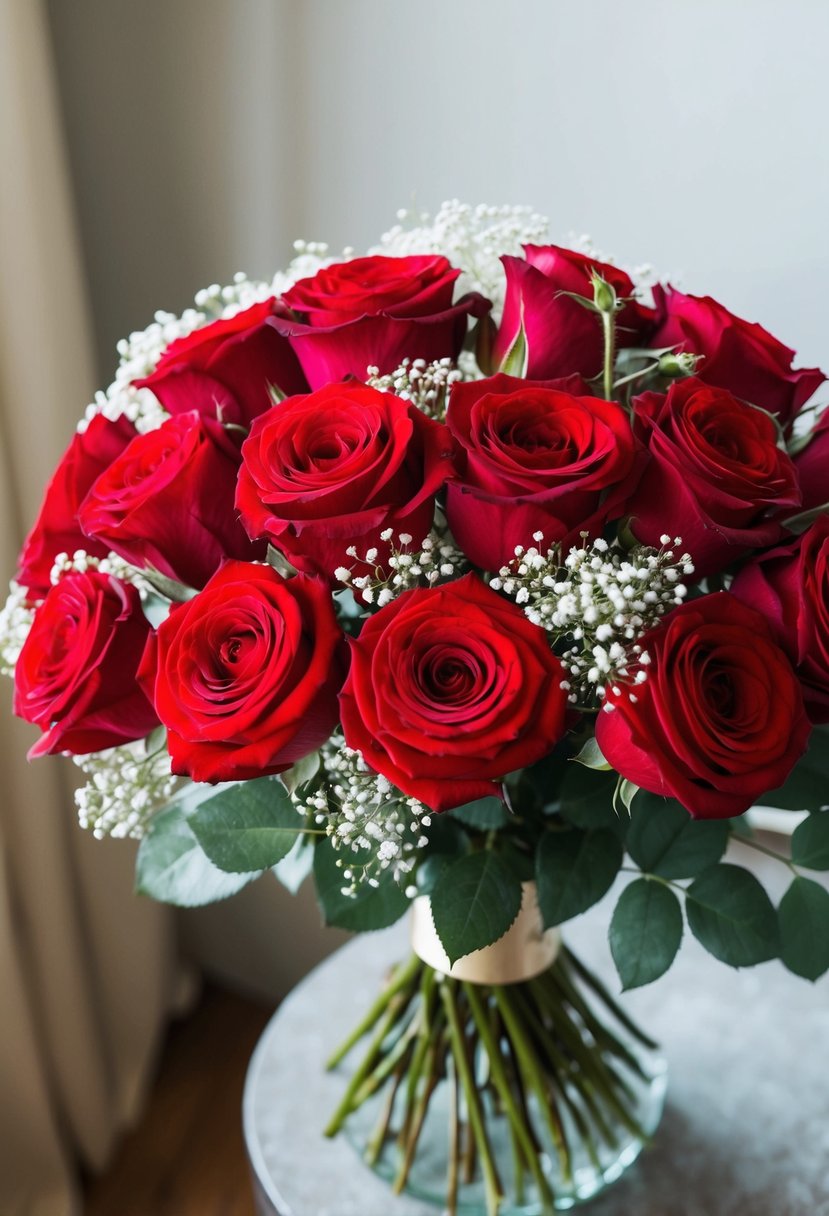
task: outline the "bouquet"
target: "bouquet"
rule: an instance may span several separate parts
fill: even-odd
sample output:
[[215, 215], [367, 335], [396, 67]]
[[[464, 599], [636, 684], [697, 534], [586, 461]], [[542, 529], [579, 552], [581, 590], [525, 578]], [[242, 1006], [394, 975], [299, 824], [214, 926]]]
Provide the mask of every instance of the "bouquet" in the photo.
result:
[[[137, 890], [183, 906], [225, 898], [268, 871], [293, 889], [312, 871], [325, 921], [359, 932], [387, 927], [414, 906], [413, 948], [332, 1064], [370, 1036], [327, 1131], [365, 1122], [364, 1152], [400, 1188], [412, 1184], [429, 1127], [441, 1124], [449, 1211], [468, 1193], [494, 1214], [508, 1195], [521, 1211], [547, 1211], [593, 1194], [632, 1159], [657, 1123], [665, 1079], [655, 1047], [589, 969], [561, 943], [558, 927], [601, 900], [623, 872], [608, 934], [623, 989], [656, 981], [671, 965], [687, 928], [719, 960], [740, 968], [775, 958], [812, 981], [829, 968], [829, 891], [802, 871], [829, 869], [826, 724], [829, 720], [829, 426], [808, 401], [824, 379], [766, 331], [716, 303], [620, 268], [582, 241], [570, 249], [551, 244], [546, 221], [528, 209], [446, 205], [434, 216], [406, 214], [364, 258], [301, 242], [286, 273], [202, 291], [181, 318], [166, 313], [121, 344], [115, 382], [90, 405], [47, 488], [0, 619], [0, 658], [14, 681], [14, 712], [40, 729], [29, 755], [71, 754], [86, 779], [76, 795], [82, 825], [98, 835], [138, 837]], [[759, 849], [744, 815], [756, 803], [805, 812], [791, 838], [791, 883], [778, 908], [750, 870], [723, 859], [733, 835]]]

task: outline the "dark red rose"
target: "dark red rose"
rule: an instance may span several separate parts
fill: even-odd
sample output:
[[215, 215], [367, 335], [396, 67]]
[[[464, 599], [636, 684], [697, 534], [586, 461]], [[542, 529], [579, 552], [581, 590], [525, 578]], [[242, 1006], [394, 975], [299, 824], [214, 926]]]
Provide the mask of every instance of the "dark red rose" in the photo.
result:
[[658, 546], [662, 533], [681, 538], [683, 548], [689, 552], [698, 578], [720, 571], [752, 549], [775, 544], [785, 533], [780, 521], [801, 503], [793, 462], [780, 447], [778, 426], [764, 411], [735, 398], [725, 390], [707, 385], [691, 376], [672, 385], [667, 394], [645, 393], [634, 401], [635, 418], [647, 444], [649, 457], [643, 476], [628, 505], [633, 533], [642, 543]]
[[44, 733], [29, 753], [29, 758], [60, 752], [86, 755], [145, 737], [159, 722], [149, 701], [136, 683], [136, 673], [151, 629], [135, 587], [95, 570], [64, 575], [39, 606], [15, 667], [14, 713], [39, 727]]
[[300, 281], [283, 296], [283, 301], [295, 314], [293, 319], [274, 318], [272, 325], [291, 342], [312, 390], [352, 375], [363, 381], [368, 366], [378, 366], [381, 375], [392, 371], [406, 358], [432, 361], [447, 357], [456, 358], [463, 344], [469, 318], [483, 316], [491, 306], [480, 294], [471, 293], [452, 305], [454, 285], [459, 273], [442, 257], [430, 255], [395, 258], [376, 256], [356, 259], [326, 267], [312, 277]]
[[654, 290], [658, 321], [648, 345], [657, 348], [675, 346], [681, 351], [704, 355], [697, 374], [703, 381], [728, 390], [736, 396], [777, 415], [784, 426], [788, 426], [799, 410], [826, 378], [819, 369], [793, 369], [792, 364], [795, 354], [758, 324], [745, 321], [711, 298], [685, 295], [670, 287], [656, 286]]
[[299, 569], [331, 575], [339, 566], [353, 567], [354, 561], [345, 551], [354, 544], [361, 558], [369, 547], [378, 548], [380, 565], [389, 548], [379, 536], [385, 529], [412, 534], [416, 548], [431, 528], [436, 492], [452, 471], [451, 444], [446, 427], [425, 417], [415, 406], [391, 395], [353, 381], [331, 385], [311, 394], [286, 399], [257, 420], [242, 448], [243, 462], [235, 501], [251, 537], [265, 537]]
[[[602, 370], [604, 342], [600, 317], [563, 292], [570, 292], [593, 300], [591, 274], [594, 270], [613, 286], [619, 299], [632, 298], [635, 285], [624, 271], [576, 252], [555, 246], [525, 245], [523, 258], [505, 256], [501, 259], [506, 273], [506, 294], [504, 312], [493, 349], [495, 367], [499, 366], [513, 346], [523, 325], [528, 359], [526, 374], [530, 379], [542, 379], [578, 374], [591, 378]], [[625, 346], [641, 344], [652, 321], [652, 311], [634, 301], [625, 306], [616, 317], [618, 345]]]
[[352, 643], [352, 666], [340, 699], [342, 721], [347, 745], [361, 751], [368, 765], [406, 793], [439, 812], [500, 791], [499, 779], [542, 758], [565, 733], [566, 693], [560, 688], [564, 670], [550, 649], [544, 630], [530, 623], [518, 607], [502, 599], [473, 574], [439, 587], [408, 591], [367, 620], [358, 639]]
[[608, 521], [621, 516], [641, 469], [643, 454], [623, 406], [592, 397], [578, 376], [556, 382], [531, 382], [504, 375], [453, 386], [446, 420], [459, 449], [457, 477], [448, 484], [447, 516], [454, 537], [471, 562], [489, 571], [497, 570], [513, 557], [516, 545], [529, 545], [535, 531], [543, 532], [546, 544], [574, 541], [582, 530], [596, 535]]
[[740, 571], [731, 588], [733, 594], [761, 613], [768, 622], [774, 637], [794, 665], [801, 683], [807, 711], [812, 721], [818, 723], [829, 723], [829, 517], [821, 516], [805, 533], [786, 544], [756, 557]]
[[307, 385], [291, 346], [270, 323], [273, 318], [284, 313], [286, 309], [272, 297], [231, 317], [213, 322], [170, 344], [150, 375], [134, 382], [137, 387], [151, 389], [168, 412], [174, 415], [195, 410], [211, 417], [246, 426], [272, 404], [271, 385], [286, 394], [305, 391]]
[[282, 772], [323, 743], [338, 721], [337, 695], [345, 673], [345, 646], [326, 583], [300, 575], [287, 580], [269, 566], [228, 561], [195, 598], [174, 606], [147, 648], [138, 677], [167, 728], [173, 773], [208, 783], [252, 778]]
[[113, 422], [100, 414], [91, 419], [86, 430], [74, 436], [47, 487], [36, 522], [27, 536], [20, 553], [16, 581], [26, 588], [32, 600], [42, 599], [50, 589], [50, 573], [57, 555], [64, 552], [70, 555], [81, 548], [94, 557], [104, 557], [108, 551], [108, 545], [90, 540], [82, 532], [77, 519], [78, 510], [92, 484], [121, 453], [138, 432], [125, 416]]
[[648, 791], [678, 799], [694, 818], [727, 818], [741, 814], [766, 793], [781, 786], [807, 746], [810, 730], [797, 677], [784, 653], [774, 641], [765, 619], [726, 591], [694, 599], [675, 609], [641, 641], [650, 659], [646, 683], [607, 689], [606, 700], [614, 709], [598, 714], [595, 737], [605, 758], [625, 778]]
[[243, 530], [233, 506], [237, 474], [241, 460], [237, 439], [215, 420], [194, 412], [173, 417], [156, 430], [137, 436], [92, 486], [81, 507], [78, 519], [85, 533], [139, 567], [150, 567], [190, 587], [202, 587], [226, 557], [253, 558], [265, 555], [263, 546], [254, 547]]
[[820, 415], [812, 428], [810, 442], [793, 458], [802, 496], [801, 510], [806, 511], [829, 503], [829, 409]]

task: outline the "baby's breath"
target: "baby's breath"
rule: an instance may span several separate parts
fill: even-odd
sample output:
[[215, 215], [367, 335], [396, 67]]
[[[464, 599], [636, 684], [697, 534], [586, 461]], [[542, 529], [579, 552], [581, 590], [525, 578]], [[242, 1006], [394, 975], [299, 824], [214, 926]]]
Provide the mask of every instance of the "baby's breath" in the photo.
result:
[[152, 816], [170, 800], [178, 783], [170, 771], [170, 758], [164, 741], [157, 742], [152, 735], [150, 740], [135, 742], [97, 753], [73, 757], [74, 762], [87, 777], [87, 783], [74, 793], [81, 828], [91, 830], [95, 838], [141, 838]]
[[7, 600], [0, 611], [0, 674], [13, 676], [16, 664], [33, 622], [37, 604], [27, 599], [27, 590], [12, 580]]
[[453, 384], [464, 379], [464, 374], [449, 357], [429, 363], [422, 359], [410, 361], [407, 357], [392, 373], [381, 376], [377, 367], [368, 367], [367, 372], [367, 383], [380, 391], [391, 392], [402, 399], [410, 401], [426, 415], [438, 421], [444, 421], [449, 393]]
[[351, 588], [357, 598], [368, 604], [383, 607], [403, 592], [418, 586], [433, 586], [444, 580], [456, 577], [468, 566], [467, 560], [451, 539], [433, 530], [422, 542], [420, 549], [412, 550], [412, 536], [406, 533], [399, 533], [395, 542], [393, 530], [389, 528], [382, 532], [380, 538], [383, 543], [389, 546], [389, 554], [380, 565], [378, 549], [372, 547], [360, 554], [354, 545], [348, 548], [347, 553], [355, 561], [352, 567], [339, 566], [335, 571], [337, 581]]

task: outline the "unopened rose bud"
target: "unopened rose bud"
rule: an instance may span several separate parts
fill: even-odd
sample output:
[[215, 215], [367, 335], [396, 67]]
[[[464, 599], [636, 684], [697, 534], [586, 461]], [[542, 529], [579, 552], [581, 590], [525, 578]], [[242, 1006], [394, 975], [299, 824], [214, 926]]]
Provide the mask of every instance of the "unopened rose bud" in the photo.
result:
[[679, 378], [694, 375], [698, 364], [702, 357], [688, 352], [668, 352], [660, 356], [658, 363], [658, 370], [660, 375], [670, 378]]
[[599, 275], [594, 273], [592, 280], [594, 294], [593, 301], [596, 308], [600, 313], [614, 314], [618, 308], [616, 291], [613, 286]]

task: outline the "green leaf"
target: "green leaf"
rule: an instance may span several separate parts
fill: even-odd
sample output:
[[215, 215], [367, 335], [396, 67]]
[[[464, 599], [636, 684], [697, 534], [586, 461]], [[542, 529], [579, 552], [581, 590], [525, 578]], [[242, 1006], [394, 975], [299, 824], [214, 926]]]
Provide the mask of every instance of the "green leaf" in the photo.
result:
[[359, 881], [354, 895], [343, 894], [343, 889], [346, 884], [342, 868], [336, 863], [343, 859], [346, 867], [363, 865], [369, 858], [367, 854], [336, 850], [328, 837], [319, 840], [314, 850], [313, 868], [317, 897], [326, 925], [335, 926], [354, 932], [366, 932], [384, 928], [396, 922], [408, 908], [409, 900], [388, 870], [381, 873], [375, 886]]
[[623, 811], [629, 816], [633, 799], [638, 792], [640, 788], [626, 778], [620, 776], [617, 782], [613, 801], [614, 809], [617, 814], [621, 815]]
[[449, 813], [430, 815], [431, 822], [424, 832], [428, 840], [428, 846], [424, 851], [425, 855], [430, 857], [434, 855], [447, 855], [451, 857], [457, 857], [469, 852], [471, 845], [470, 837], [461, 825], [460, 821], [453, 818]]
[[193, 833], [212, 862], [222, 870], [233, 873], [239, 873], [270, 868], [288, 854], [295, 844], [304, 823], [280, 781], [267, 777], [244, 782], [231, 786], [204, 800], [190, 816], [188, 821]]
[[806, 754], [798, 763], [782, 787], [765, 795], [757, 801], [764, 806], [781, 809], [817, 811], [829, 805], [829, 749], [826, 732], [816, 729], [812, 733], [809, 749]]
[[498, 370], [502, 373], [522, 378], [526, 377], [529, 354], [522, 314], [520, 327], [510, 348], [504, 357]]
[[802, 977], [815, 981], [829, 969], [829, 892], [820, 884], [810, 879], [797, 876], [789, 887], [780, 904], [779, 917], [781, 940], [781, 959], [789, 970]]
[[609, 827], [619, 831], [619, 820], [614, 808], [614, 793], [617, 782], [617, 773], [596, 771], [574, 763], [568, 765], [559, 790], [558, 811], [573, 826], [585, 829]]
[[154, 816], [138, 850], [136, 865], [136, 891], [159, 901], [182, 907], [201, 906], [233, 895], [258, 876], [260, 872], [228, 874], [215, 867], [206, 856], [192, 832], [181, 806], [174, 805]]
[[289, 793], [293, 793], [313, 780], [320, 771], [321, 763], [320, 751], [316, 750], [310, 753], [299, 760], [289, 769], [280, 775], [280, 780]]
[[296, 894], [303, 883], [312, 870], [314, 851], [313, 838], [298, 836], [289, 853], [272, 867], [273, 874], [291, 894]]
[[626, 841], [627, 852], [643, 871], [669, 879], [690, 878], [695, 877], [720, 860], [726, 849], [730, 832], [728, 822], [723, 820], [694, 820], [679, 802], [641, 791], [634, 800], [631, 813], [631, 822]]
[[545, 927], [558, 925], [582, 913], [598, 901], [610, 888], [622, 864], [623, 852], [621, 842], [613, 832], [606, 830], [587, 831], [567, 830], [562, 832], [548, 831], [540, 840], [536, 856], [536, 875], [539, 903]]
[[792, 860], [798, 865], [813, 870], [829, 870], [829, 812], [816, 812], [809, 815], [794, 831], [791, 841]]
[[146, 567], [137, 567], [140, 571], [142, 577], [161, 595], [168, 600], [175, 603], [184, 603], [198, 595], [196, 590], [168, 577], [150, 565]]
[[509, 813], [501, 799], [493, 796], [479, 799], [455, 808], [447, 813], [468, 827], [482, 831], [496, 830], [506, 825], [510, 819]]
[[610, 771], [612, 766], [607, 761], [603, 755], [595, 737], [591, 736], [585, 743], [577, 755], [573, 757], [574, 761], [592, 770]]
[[752, 966], [776, 957], [779, 953], [779, 937], [777, 915], [766, 892], [755, 876], [743, 868], [730, 864], [718, 864], [703, 872], [686, 891], [686, 910], [689, 926], [694, 935], [707, 950], [722, 962], [735, 967]]
[[681, 943], [683, 927], [681, 906], [677, 897], [668, 887], [654, 880], [642, 878], [634, 881], [623, 891], [612, 916], [609, 933], [610, 947], [624, 990], [632, 989], [652, 982], [669, 970]]
[[499, 939], [516, 919], [521, 906], [522, 892], [520, 880], [500, 856], [492, 850], [482, 850], [459, 858], [441, 873], [431, 898], [432, 914], [436, 931], [451, 962]]

